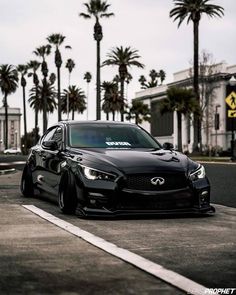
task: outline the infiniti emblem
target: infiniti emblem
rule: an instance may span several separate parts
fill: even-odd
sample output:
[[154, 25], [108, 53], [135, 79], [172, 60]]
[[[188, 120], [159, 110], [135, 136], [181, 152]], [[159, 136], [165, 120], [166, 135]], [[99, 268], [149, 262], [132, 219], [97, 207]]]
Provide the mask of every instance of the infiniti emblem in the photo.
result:
[[151, 179], [151, 184], [156, 185], [163, 185], [165, 183], [165, 179], [161, 177], [155, 177]]

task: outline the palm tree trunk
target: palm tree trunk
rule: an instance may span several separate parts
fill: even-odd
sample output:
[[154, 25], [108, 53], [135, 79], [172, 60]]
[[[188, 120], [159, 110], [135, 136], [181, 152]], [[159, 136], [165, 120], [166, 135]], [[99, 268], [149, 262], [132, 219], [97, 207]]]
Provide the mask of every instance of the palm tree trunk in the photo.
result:
[[46, 77], [44, 77], [43, 82], [43, 133], [45, 133], [47, 129], [47, 111], [46, 106], [47, 102], [47, 98], [45, 93], [46, 89]]
[[97, 40], [97, 83], [96, 87], [97, 93], [97, 110], [96, 119], [99, 120], [101, 119], [101, 103], [100, 86], [100, 42], [101, 41]]
[[109, 121], [109, 114], [110, 113], [106, 112], [106, 120]]
[[57, 91], [58, 107], [58, 121], [61, 121], [61, 104], [60, 89], [60, 67], [57, 67], [57, 84], [58, 88]]
[[87, 121], [88, 120], [88, 116], [89, 108], [88, 110], [89, 98], [89, 82], [87, 82], [87, 104], [86, 117]]
[[26, 111], [26, 106], [25, 91], [25, 87], [21, 87], [23, 88], [23, 102], [24, 118], [24, 149], [26, 153], [27, 147], [27, 142], [28, 144], [27, 137], [27, 126]]
[[[35, 144], [37, 144], [38, 138], [38, 114], [39, 110], [38, 109], [37, 104], [36, 102], [35, 115]], [[38, 101], [38, 87], [39, 86], [35, 85], [36, 89], [36, 101]]]
[[74, 120], [74, 108], [72, 111], [72, 120]]
[[[199, 65], [198, 66], [199, 60], [199, 21], [197, 20], [193, 22], [194, 46], [194, 65], [193, 63], [194, 71], [193, 84], [195, 96], [198, 103], [200, 103], [199, 94], [199, 69], [198, 71]], [[194, 123], [193, 121], [194, 129], [194, 134], [193, 151], [198, 151], [199, 149], [198, 144], [199, 142], [201, 129], [200, 128], [200, 120], [198, 115], [194, 114]]]
[[6, 93], [4, 99], [5, 115], [5, 149], [8, 149], [8, 110], [7, 99], [7, 95]]
[[178, 137], [178, 151], [182, 152], [182, 116], [181, 112], [178, 112], [177, 110], [177, 121]]
[[115, 121], [115, 111], [112, 111], [112, 120]]
[[36, 106], [35, 113], [35, 136], [34, 143], [37, 144], [38, 138], [38, 110]]
[[99, 120], [101, 119], [101, 101], [100, 82], [100, 41], [101, 41], [103, 36], [102, 32], [102, 28], [99, 22], [98, 16], [96, 16], [96, 22], [94, 28], [94, 39], [96, 40], [97, 44], [97, 69], [96, 86], [96, 90], [97, 98], [96, 96], [97, 102], [97, 108], [96, 119]]
[[121, 78], [121, 83], [120, 81], [121, 85], [121, 96], [122, 100], [121, 113], [121, 120], [123, 123], [124, 119], [124, 80], [125, 79]]

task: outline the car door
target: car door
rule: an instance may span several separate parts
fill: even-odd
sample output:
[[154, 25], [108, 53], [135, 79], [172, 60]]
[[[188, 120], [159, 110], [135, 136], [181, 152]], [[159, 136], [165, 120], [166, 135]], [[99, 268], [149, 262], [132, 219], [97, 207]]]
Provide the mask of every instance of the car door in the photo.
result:
[[57, 126], [54, 126], [46, 131], [46, 132], [42, 137], [39, 144], [33, 149], [33, 153], [35, 157], [36, 167], [36, 168], [33, 172], [33, 177], [34, 183], [38, 184], [37, 185], [37, 187], [41, 192], [41, 193], [45, 192], [50, 193], [51, 191], [49, 183], [50, 183], [50, 180], [48, 180], [50, 177], [49, 172], [47, 167], [48, 165], [47, 157], [49, 156], [48, 151], [45, 147], [43, 143], [48, 141], [51, 140], [51, 139], [57, 128]]
[[[42, 153], [42, 158], [44, 162], [44, 173], [46, 177], [45, 176], [44, 182], [45, 182], [48, 193], [53, 194], [51, 195], [57, 196], [58, 192], [58, 188], [60, 180], [61, 174], [61, 162], [64, 161], [64, 157], [62, 152], [63, 148], [63, 138], [64, 134], [62, 126], [58, 126], [53, 133], [52, 133], [50, 138], [45, 138], [45, 139], [42, 143], [43, 150]], [[57, 143], [57, 149], [51, 149], [45, 146], [45, 141], [52, 141]]]

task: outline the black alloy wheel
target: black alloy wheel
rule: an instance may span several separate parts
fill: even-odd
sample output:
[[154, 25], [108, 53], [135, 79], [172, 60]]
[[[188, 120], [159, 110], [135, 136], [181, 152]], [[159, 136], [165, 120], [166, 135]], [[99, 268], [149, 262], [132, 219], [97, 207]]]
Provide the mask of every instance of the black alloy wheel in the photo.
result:
[[59, 206], [62, 212], [67, 214], [71, 214], [75, 213], [78, 201], [77, 201], [75, 181], [74, 176], [69, 172], [65, 172], [62, 176], [61, 181], [59, 186], [58, 201]]

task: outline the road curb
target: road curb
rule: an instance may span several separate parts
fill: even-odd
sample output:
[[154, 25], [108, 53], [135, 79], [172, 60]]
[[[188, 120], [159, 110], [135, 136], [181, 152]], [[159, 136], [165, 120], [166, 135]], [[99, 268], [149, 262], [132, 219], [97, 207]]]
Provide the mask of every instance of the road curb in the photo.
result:
[[8, 169], [0, 170], [0, 175], [2, 175], [14, 173], [16, 172], [16, 169], [14, 168], [10, 168], [12, 169]]

